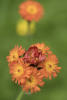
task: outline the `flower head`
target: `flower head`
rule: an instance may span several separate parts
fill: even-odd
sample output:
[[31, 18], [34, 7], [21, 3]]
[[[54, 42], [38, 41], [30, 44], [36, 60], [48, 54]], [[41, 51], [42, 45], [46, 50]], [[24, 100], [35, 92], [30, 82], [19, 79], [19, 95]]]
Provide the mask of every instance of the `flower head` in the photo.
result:
[[25, 19], [29, 21], [36, 20], [34, 21], [38, 21], [43, 15], [43, 9], [39, 2], [29, 0], [29, 1], [24, 2], [20, 5], [19, 9], [20, 7], [19, 11], [20, 15]]
[[24, 62], [21, 62], [21, 60], [18, 62], [14, 62], [10, 64], [10, 73], [12, 76], [12, 80], [16, 82], [17, 83], [18, 81], [18, 84], [21, 84], [21, 82], [24, 83], [26, 78], [29, 78], [31, 72], [30, 67], [29, 68], [27, 64], [24, 64]]
[[25, 53], [25, 49], [22, 49], [22, 46], [18, 47], [19, 46], [15, 46], [15, 48], [10, 51], [9, 56], [7, 56], [7, 59], [9, 63], [13, 62], [14, 61], [18, 61], [19, 57], [23, 55]]
[[30, 69], [32, 70], [30, 77], [26, 80], [26, 82], [23, 86], [23, 90], [27, 92], [30, 90], [32, 94], [34, 92], [40, 91], [40, 90], [39, 86], [43, 86], [44, 85], [43, 78], [43, 74], [42, 76], [40, 72], [37, 72], [39, 71], [35, 68]]
[[62, 67], [58, 67], [58, 66], [57, 63], [58, 65], [58, 60], [56, 56], [57, 55], [51, 55], [47, 57], [45, 61], [41, 64], [39, 65], [43, 67], [43, 71], [44, 71], [45, 78], [48, 78], [48, 76], [51, 81], [52, 77], [53, 74], [53, 77], [57, 77], [57, 71], [58, 73], [61, 68]]

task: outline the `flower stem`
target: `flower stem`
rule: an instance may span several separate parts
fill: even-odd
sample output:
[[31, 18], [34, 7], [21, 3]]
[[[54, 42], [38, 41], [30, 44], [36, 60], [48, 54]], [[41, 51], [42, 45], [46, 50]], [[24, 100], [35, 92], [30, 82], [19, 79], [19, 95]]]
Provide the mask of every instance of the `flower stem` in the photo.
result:
[[22, 96], [25, 94], [23, 93], [25, 92], [21, 91], [18, 96], [16, 100], [21, 100]]

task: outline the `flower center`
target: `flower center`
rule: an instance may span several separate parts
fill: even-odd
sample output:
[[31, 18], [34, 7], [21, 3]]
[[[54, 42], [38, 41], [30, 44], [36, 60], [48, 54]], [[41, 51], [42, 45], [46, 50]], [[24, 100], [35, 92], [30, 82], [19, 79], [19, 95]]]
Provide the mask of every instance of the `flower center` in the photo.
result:
[[20, 65], [19, 64], [15, 70], [14, 74], [18, 77], [20, 77], [24, 72], [23, 67]]
[[53, 63], [47, 63], [46, 65], [46, 69], [48, 72], [52, 72], [54, 70], [55, 66]]
[[36, 14], [37, 12], [37, 8], [35, 6], [31, 5], [27, 7], [27, 12], [31, 14]]
[[18, 56], [18, 53], [16, 52], [14, 52], [11, 57], [13, 58], [11, 58], [12, 60], [13, 61], [17, 60]]
[[27, 85], [31, 87], [34, 87], [36, 85], [36, 81], [35, 77], [31, 76], [27, 81]]

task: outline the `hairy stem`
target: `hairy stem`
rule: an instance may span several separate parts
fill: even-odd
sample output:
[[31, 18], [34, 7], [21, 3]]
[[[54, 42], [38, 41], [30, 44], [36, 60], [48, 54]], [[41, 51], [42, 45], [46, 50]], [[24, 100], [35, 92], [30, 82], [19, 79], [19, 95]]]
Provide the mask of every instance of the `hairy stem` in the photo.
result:
[[17, 100], [21, 100], [21, 99], [24, 94], [24, 93], [25, 92], [21, 91], [16, 99]]

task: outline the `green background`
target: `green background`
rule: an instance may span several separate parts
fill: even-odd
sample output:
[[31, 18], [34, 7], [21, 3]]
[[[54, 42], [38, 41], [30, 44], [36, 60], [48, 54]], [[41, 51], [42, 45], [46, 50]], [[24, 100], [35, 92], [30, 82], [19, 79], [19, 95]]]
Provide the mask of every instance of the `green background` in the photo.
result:
[[9, 71], [8, 64], [6, 60], [6, 57], [11, 49], [15, 47], [14, 46], [18, 44], [20, 46], [21, 44], [24, 48], [28, 48], [29, 46], [30, 45], [39, 42], [43, 42], [50, 47], [54, 54], [56, 54], [59, 59], [59, 64], [62, 68], [61, 73], [57, 75], [59, 76], [51, 81], [47, 80], [46, 81], [46, 85], [42, 88], [40, 92], [31, 95], [26, 93], [22, 99], [23, 100], [67, 100], [67, 0], [38, 0], [43, 6], [45, 10], [45, 14], [43, 18], [37, 23], [36, 27], [36, 31], [34, 35], [26, 37], [21, 37], [16, 34], [16, 24], [18, 20], [20, 17], [18, 13], [18, 7], [22, 0], [0, 0], [0, 100], [16, 100], [17, 95], [20, 93], [21, 89], [20, 87], [13, 82], [11, 80], [11, 76], [9, 75]]

